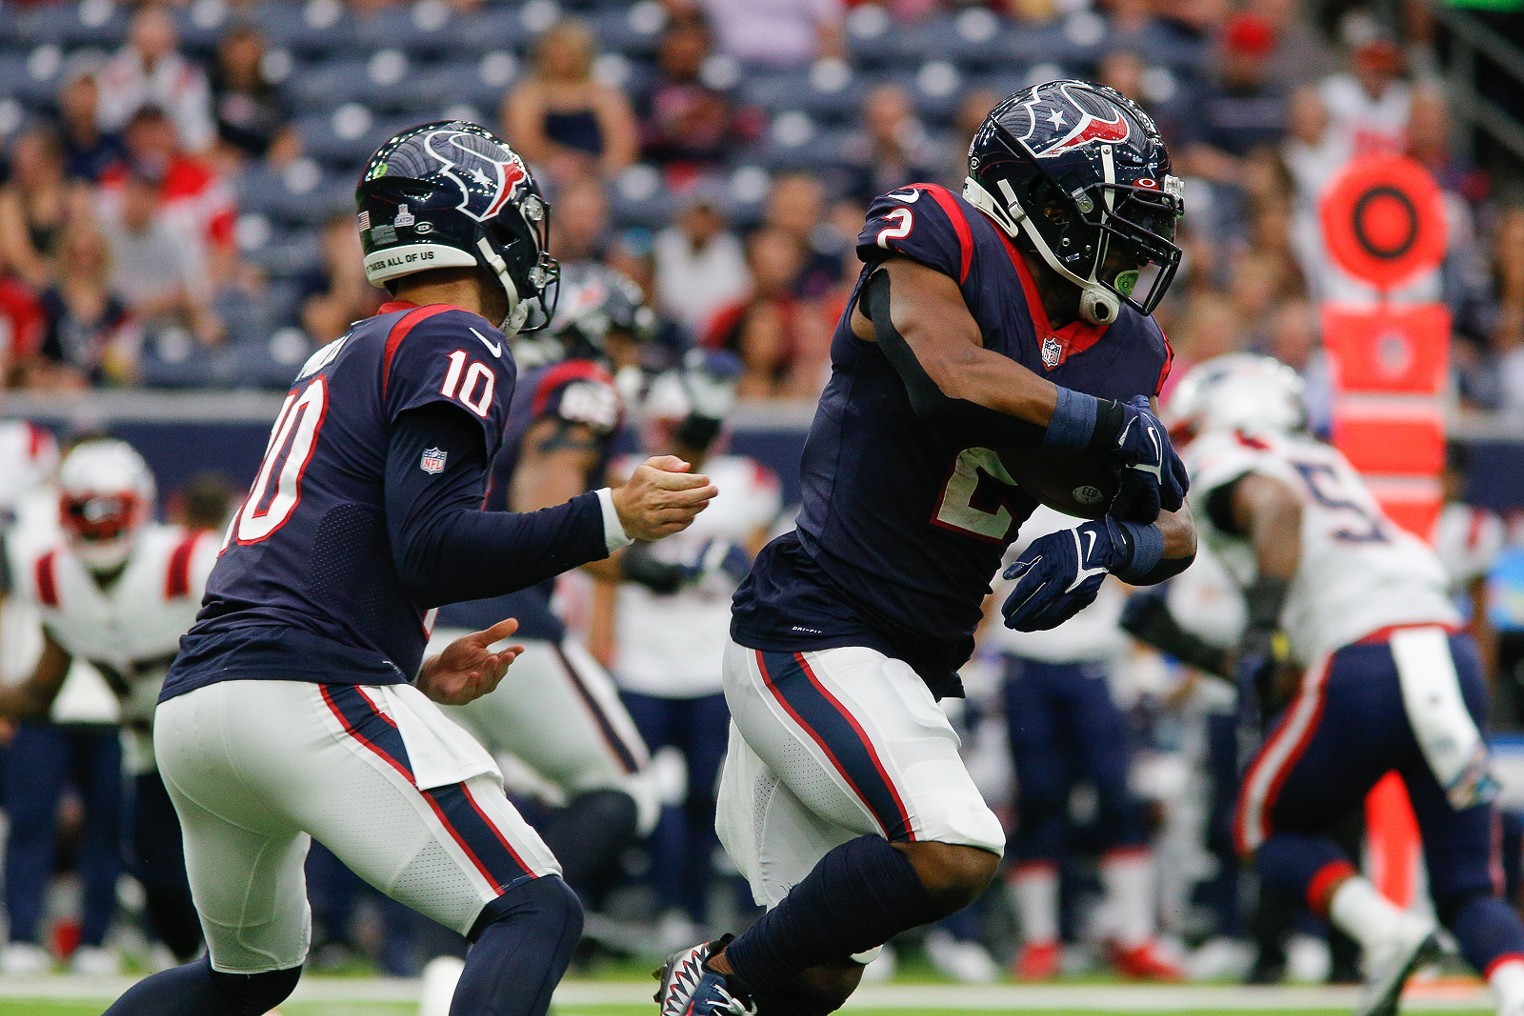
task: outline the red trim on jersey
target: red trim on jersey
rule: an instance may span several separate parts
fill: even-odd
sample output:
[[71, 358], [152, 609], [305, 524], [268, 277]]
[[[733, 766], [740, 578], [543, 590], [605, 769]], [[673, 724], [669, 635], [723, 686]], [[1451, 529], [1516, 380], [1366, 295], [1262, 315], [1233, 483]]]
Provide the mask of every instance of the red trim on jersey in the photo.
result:
[[[382, 399], [386, 398], [391, 365], [398, 348], [413, 328], [427, 319], [455, 308], [449, 305], [431, 305], [423, 307], [418, 307], [406, 314], [393, 325], [388, 335], [384, 348], [381, 379]], [[387, 307], [399, 309], [413, 305], [404, 302], [385, 304], [382, 309], [385, 313]]]
[[1448, 622], [1436, 620], [1427, 622], [1407, 622], [1390, 625], [1377, 629], [1357, 639], [1353, 644], [1359, 644], [1363, 645], [1389, 642], [1393, 635], [1402, 630], [1418, 628], [1442, 628], [1448, 636], [1463, 632], [1466, 628]]
[[586, 380], [612, 387], [614, 378], [601, 366], [590, 360], [565, 360], [547, 370], [536, 387], [532, 402], [532, 417], [537, 419], [544, 414], [551, 395], [559, 386], [577, 380]]
[[1524, 953], [1516, 952], [1507, 952], [1498, 956], [1488, 963], [1483, 973], [1484, 979], [1489, 980], [1500, 966], [1511, 962], [1524, 962]]
[[973, 254], [973, 241], [971, 228], [966, 216], [950, 191], [941, 185], [926, 183], [918, 183], [911, 186], [922, 190], [936, 201], [952, 224], [960, 245], [960, 271], [958, 280], [960, 285], [966, 282], [971, 266]]
[[1235, 431], [1234, 433], [1237, 440], [1242, 446], [1247, 447], [1256, 451], [1268, 451], [1270, 448], [1269, 444], [1262, 439], [1245, 433], [1242, 431]]
[[1039, 347], [1049, 337], [1055, 338], [1059, 344], [1061, 352], [1055, 367], [1065, 362], [1069, 356], [1083, 353], [1100, 341], [1110, 326], [1093, 324], [1080, 317], [1061, 328], [1055, 328], [1051, 323], [1033, 278], [1021, 253], [1003, 231], [997, 230], [1021, 283]]
[[1337, 860], [1328, 863], [1318, 870], [1309, 883], [1306, 892], [1306, 900], [1309, 908], [1315, 915], [1326, 919], [1328, 916], [1332, 890], [1335, 885], [1358, 873], [1351, 863], [1345, 860]]
[[[1300, 760], [1319, 728], [1326, 704], [1326, 686], [1333, 661], [1329, 658], [1324, 660], [1315, 676], [1304, 680], [1301, 690], [1283, 715], [1283, 719], [1267, 738], [1241, 782], [1234, 820], [1235, 849], [1242, 857], [1251, 854], [1249, 821], [1258, 820], [1258, 840], [1252, 846], [1256, 851], [1271, 834], [1271, 815], [1284, 782]], [[1276, 764], [1269, 761], [1288, 737], [1294, 739], [1275, 770], [1262, 801], [1251, 801], [1261, 770], [1267, 765]], [[1295, 710], [1307, 696], [1314, 696], [1310, 715], [1304, 722]]]
[[1485, 513], [1480, 509], [1472, 507], [1468, 509], [1469, 521], [1466, 543], [1467, 549], [1473, 550], [1477, 549], [1486, 517]]
[[35, 561], [35, 583], [38, 601], [44, 606], [55, 608], [60, 606], [56, 574], [57, 550], [50, 550]]
[[1161, 394], [1172, 369], [1175, 352], [1167, 336], [1161, 327], [1160, 336], [1164, 343], [1165, 355], [1158, 380], [1153, 394], [1157, 397]]
[[25, 425], [28, 432], [28, 445], [27, 452], [28, 458], [35, 462], [41, 457], [44, 449], [51, 441], [51, 435], [37, 424], [28, 421]]
[[166, 571], [165, 598], [171, 600], [188, 596], [190, 592], [190, 565], [196, 545], [202, 534], [197, 532], [190, 534], [179, 543], [171, 553]]

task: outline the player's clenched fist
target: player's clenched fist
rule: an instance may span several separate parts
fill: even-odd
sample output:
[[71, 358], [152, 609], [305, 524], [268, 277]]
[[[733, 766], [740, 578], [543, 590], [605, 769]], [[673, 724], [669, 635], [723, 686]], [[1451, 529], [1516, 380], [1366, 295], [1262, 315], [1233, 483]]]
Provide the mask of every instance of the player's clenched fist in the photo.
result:
[[626, 484], [613, 491], [613, 498], [617, 513], [627, 535], [636, 540], [655, 540], [684, 530], [719, 492], [706, 476], [689, 472], [691, 465], [676, 456], [664, 455], [650, 457], [636, 469]]

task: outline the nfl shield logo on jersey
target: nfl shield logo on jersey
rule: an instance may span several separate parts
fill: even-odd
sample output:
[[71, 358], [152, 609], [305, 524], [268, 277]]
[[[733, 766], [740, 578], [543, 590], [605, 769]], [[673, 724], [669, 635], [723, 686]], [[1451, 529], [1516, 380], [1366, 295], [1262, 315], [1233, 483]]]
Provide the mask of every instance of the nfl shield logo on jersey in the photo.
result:
[[442, 473], [447, 457], [447, 452], [437, 447], [424, 449], [421, 458], [420, 467], [425, 473], [434, 474]]
[[1046, 368], [1051, 369], [1057, 366], [1063, 358], [1063, 352], [1061, 344], [1055, 336], [1049, 336], [1044, 339], [1041, 349], [1041, 358]]

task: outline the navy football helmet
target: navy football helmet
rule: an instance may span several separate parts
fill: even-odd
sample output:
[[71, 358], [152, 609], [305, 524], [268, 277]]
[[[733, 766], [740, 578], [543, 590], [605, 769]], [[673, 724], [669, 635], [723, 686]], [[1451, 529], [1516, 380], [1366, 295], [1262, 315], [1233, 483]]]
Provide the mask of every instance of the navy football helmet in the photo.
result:
[[393, 289], [394, 280], [415, 273], [442, 268], [482, 268], [499, 280], [507, 297], [508, 313], [501, 327], [508, 334], [545, 327], [553, 313], [559, 265], [548, 253], [549, 208], [522, 159], [502, 139], [476, 124], [458, 120], [433, 122], [406, 129], [382, 145], [368, 160], [355, 194], [366, 275], [371, 284]]
[[1080, 314], [1096, 325], [1115, 321], [1124, 300], [1143, 313], [1152, 313], [1175, 276], [1182, 254], [1174, 241], [1176, 222], [1183, 211], [1183, 181], [1171, 174], [1168, 152], [1153, 121], [1136, 103], [1109, 87], [1077, 80], [1055, 80], [1015, 92], [992, 109], [972, 140], [964, 196], [1021, 246], [1036, 252], [1054, 271], [1081, 289]]
[[560, 279], [560, 294], [555, 315], [545, 336], [515, 343], [515, 355], [522, 366], [531, 366], [566, 359], [588, 359], [606, 362], [613, 359], [609, 346], [611, 335], [641, 345], [653, 340], [657, 330], [657, 319], [654, 311], [646, 304], [639, 286], [623, 273], [595, 264], [567, 266]]

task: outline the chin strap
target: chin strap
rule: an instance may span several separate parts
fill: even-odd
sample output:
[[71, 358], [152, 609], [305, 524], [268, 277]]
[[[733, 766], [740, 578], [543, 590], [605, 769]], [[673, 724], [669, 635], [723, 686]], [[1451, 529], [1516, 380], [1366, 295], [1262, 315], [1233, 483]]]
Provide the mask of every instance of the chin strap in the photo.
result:
[[505, 336], [512, 337], [521, 329], [527, 320], [529, 309], [527, 301], [522, 300], [516, 286], [510, 276], [507, 264], [500, 254], [493, 250], [485, 237], [480, 237], [477, 242], [478, 250], [499, 279], [507, 298], [508, 311], [499, 327]]
[[1030, 218], [1022, 209], [1014, 191], [1008, 181], [1000, 180], [999, 184], [1007, 200], [1003, 205], [972, 177], [966, 177], [962, 197], [989, 217], [1014, 240], [1026, 239], [1049, 266], [1080, 289], [1078, 310], [1082, 318], [1093, 324], [1108, 325], [1116, 320], [1120, 313], [1121, 298], [1102, 283], [1082, 278], [1060, 263], [1030, 223]]

